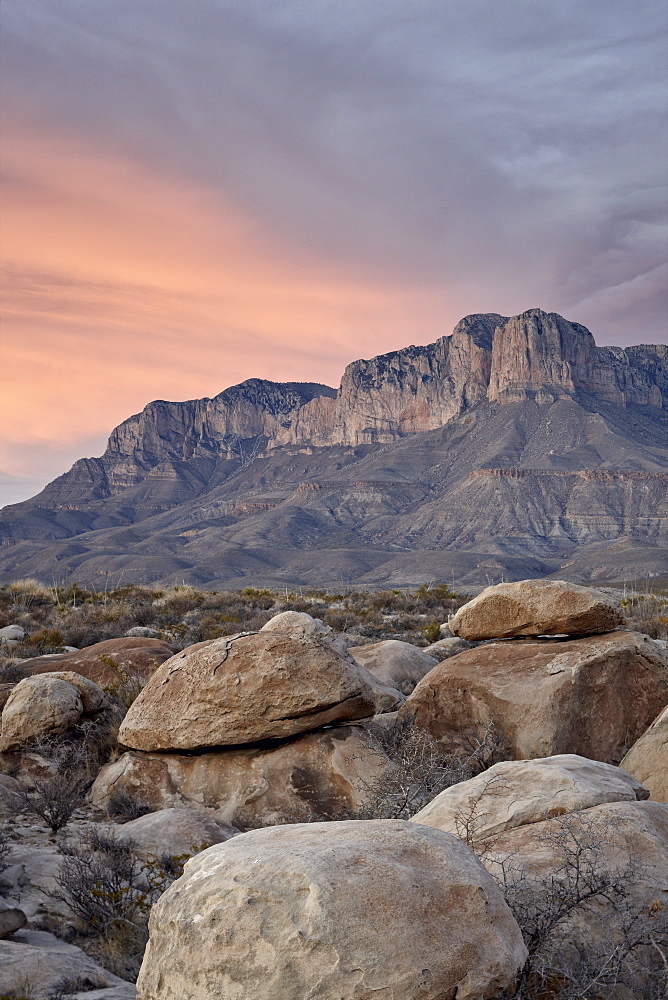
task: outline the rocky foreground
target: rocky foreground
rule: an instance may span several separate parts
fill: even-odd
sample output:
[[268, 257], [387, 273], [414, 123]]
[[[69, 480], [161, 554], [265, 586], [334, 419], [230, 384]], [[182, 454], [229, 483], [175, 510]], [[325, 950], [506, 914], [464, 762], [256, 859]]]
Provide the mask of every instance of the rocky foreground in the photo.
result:
[[0, 808], [5, 821], [0, 850], [0, 997], [34, 1000], [307, 1000], [575, 1000], [659, 1000], [668, 991], [668, 649], [666, 643], [629, 629], [617, 604], [602, 592], [557, 581], [526, 581], [489, 588], [458, 610], [427, 649], [392, 639], [353, 646], [323, 622], [303, 612], [280, 611], [258, 629], [198, 642], [174, 653], [145, 645], [135, 664], [125, 646], [122, 686], [110, 641], [69, 652], [6, 687], [0, 735]]

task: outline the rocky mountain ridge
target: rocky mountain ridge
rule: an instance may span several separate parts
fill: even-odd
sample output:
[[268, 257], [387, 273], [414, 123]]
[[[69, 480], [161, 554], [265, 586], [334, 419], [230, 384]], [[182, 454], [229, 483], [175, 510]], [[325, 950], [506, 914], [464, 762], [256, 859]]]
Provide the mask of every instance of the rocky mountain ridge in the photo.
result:
[[[668, 573], [665, 551], [668, 537], [668, 347], [659, 344], [619, 348], [597, 347], [590, 331], [555, 314], [533, 309], [513, 318], [486, 313], [463, 318], [449, 337], [348, 365], [338, 390], [314, 383], [275, 383], [253, 378], [212, 398], [175, 403], [155, 401], [114, 429], [103, 457], [81, 460], [34, 498], [0, 513], [0, 573], [4, 576], [61, 572], [63, 562], [72, 572], [103, 573], [102, 565], [122, 566], [136, 578], [247, 581], [248, 574], [272, 581], [316, 582], [313, 573], [377, 582], [413, 582], [422, 572], [430, 577], [464, 573], [485, 582], [491, 570], [513, 577], [558, 572], [588, 547], [599, 553], [616, 544], [626, 555], [589, 559], [593, 574]], [[304, 553], [318, 548], [324, 556], [304, 561]], [[397, 565], [396, 552], [411, 554]], [[656, 550], [647, 565], [647, 545]]]

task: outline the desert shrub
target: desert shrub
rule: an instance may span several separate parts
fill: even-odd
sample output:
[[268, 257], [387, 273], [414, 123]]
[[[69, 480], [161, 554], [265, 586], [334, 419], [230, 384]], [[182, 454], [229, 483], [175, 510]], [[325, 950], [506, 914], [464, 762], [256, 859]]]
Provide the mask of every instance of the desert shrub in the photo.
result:
[[121, 788], [112, 792], [107, 801], [106, 808], [107, 815], [111, 819], [121, 823], [128, 822], [138, 818], [151, 812], [151, 809], [129, 793], [126, 789]]
[[0, 683], [17, 683], [29, 675], [29, 671], [21, 662], [0, 667]]
[[66, 645], [65, 638], [60, 629], [54, 628], [43, 628], [27, 637], [21, 642], [17, 648], [17, 653], [22, 657], [31, 657], [60, 652], [63, 645]]
[[72, 976], [65, 976], [59, 979], [51, 988], [46, 996], [45, 1000], [69, 1000], [73, 994], [82, 992], [86, 993], [94, 990], [106, 988], [109, 984], [107, 979], [101, 976], [93, 974], [79, 974]]
[[4, 825], [0, 825], [0, 877], [8, 866], [8, 857], [11, 850], [11, 842], [7, 831]]
[[503, 745], [497, 724], [491, 723], [479, 734], [472, 732], [461, 739], [465, 749], [449, 752], [423, 728], [408, 717], [388, 728], [378, 722], [367, 727], [371, 735], [368, 753], [381, 757], [384, 763], [389, 760], [390, 764], [376, 780], [362, 783], [359, 790], [364, 792], [364, 806], [357, 811], [354, 818], [361, 819], [391, 818], [409, 819], [443, 790], [459, 782], [472, 777], [504, 757]]
[[56, 888], [52, 894], [55, 899], [65, 902], [75, 916], [78, 933], [76, 943], [112, 972], [124, 978], [136, 979], [148, 936], [147, 925], [151, 906], [182, 871], [186, 858], [167, 858], [146, 862], [138, 859], [133, 842], [118, 839], [113, 833], [105, 833], [90, 827], [76, 844], [65, 844], [63, 848], [64, 858], [56, 878]]
[[[552, 830], [541, 837], [557, 858], [555, 868], [542, 878], [528, 872], [519, 854], [499, 859], [494, 854], [494, 838], [473, 846], [497, 881], [520, 927], [529, 955], [512, 996], [517, 1000], [605, 1000], [613, 996], [633, 997], [637, 1000], [660, 1000], [668, 987], [668, 918], [661, 901], [643, 910], [632, 900], [631, 887], [643, 874], [643, 868], [629, 851], [620, 851], [612, 858], [609, 844], [614, 841], [613, 822], [602, 828], [589, 818], [586, 810], [558, 818]], [[597, 943], [583, 939], [582, 928], [591, 925], [598, 928]], [[574, 937], [572, 927], [578, 926], [581, 933]]]
[[16, 810], [28, 812], [42, 819], [54, 834], [68, 823], [74, 812], [83, 804], [87, 790], [93, 780], [90, 772], [89, 749], [85, 742], [66, 739], [44, 739], [35, 742], [32, 749], [50, 763], [50, 772], [43, 776], [22, 777], [16, 774], [14, 787], [10, 795]]

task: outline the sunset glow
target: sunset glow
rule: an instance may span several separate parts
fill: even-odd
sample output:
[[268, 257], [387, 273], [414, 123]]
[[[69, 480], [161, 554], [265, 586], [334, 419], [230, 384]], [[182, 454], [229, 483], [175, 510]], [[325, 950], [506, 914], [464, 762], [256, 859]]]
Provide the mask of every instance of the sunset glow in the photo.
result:
[[[539, 37], [536, 17], [481, 27], [480, 10], [461, 17], [424, 2], [412, 18], [393, 6], [318, 3], [320, 18], [291, 4], [217, 2], [188, 8], [173, 2], [5, 0], [2, 12], [6, 83], [3, 161], [2, 466], [8, 503], [29, 496], [82, 455], [99, 454], [112, 427], [156, 398], [182, 399], [212, 395], [248, 377], [337, 383], [347, 362], [442, 336], [466, 313], [492, 311], [512, 314], [537, 305], [589, 325], [600, 344], [660, 341], [664, 322], [658, 299], [664, 286], [660, 135], [654, 122], [666, 109], [658, 95], [666, 76], [654, 36], [633, 37], [634, 12], [597, 21], [598, 1], [577, 10], [575, 29], [555, 3]], [[541, 47], [562, 47], [563, 77], [548, 79], [541, 68]], [[495, 55], [495, 29], [524, 62], [524, 79]], [[664, 26], [661, 5], [642, 1], [649, 22]], [[629, 148], [616, 144], [621, 122]], [[625, 96], [614, 108], [610, 85]]]

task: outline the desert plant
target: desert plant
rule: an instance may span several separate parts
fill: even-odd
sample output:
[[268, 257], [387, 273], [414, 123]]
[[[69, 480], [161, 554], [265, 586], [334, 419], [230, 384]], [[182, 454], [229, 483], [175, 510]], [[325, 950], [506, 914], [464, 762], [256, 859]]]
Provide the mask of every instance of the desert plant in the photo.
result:
[[54, 834], [68, 823], [73, 813], [83, 804], [86, 792], [92, 781], [86, 758], [88, 749], [83, 741], [45, 739], [35, 742], [32, 749], [49, 762], [49, 773], [42, 776], [24, 777], [16, 774], [14, 787], [10, 795], [16, 809], [34, 814], [45, 822]]
[[449, 752], [422, 727], [416, 724], [409, 716], [388, 728], [381, 723], [372, 723], [367, 727], [370, 734], [367, 754], [379, 756], [385, 766], [380, 776], [371, 782], [361, 781], [360, 791], [363, 792], [364, 805], [354, 816], [359, 819], [386, 818], [408, 819], [447, 787], [472, 777], [502, 758], [502, 745], [497, 724], [492, 721], [482, 732], [466, 734], [465, 740], [466, 750]]
[[123, 788], [120, 788], [111, 793], [106, 804], [106, 813], [109, 818], [121, 823], [127, 822], [138, 818], [151, 812], [150, 808], [142, 803]]
[[0, 667], [0, 683], [17, 683], [28, 676], [29, 676], [29, 672], [22, 663], [10, 664]]
[[138, 858], [135, 844], [130, 840], [121, 840], [111, 832], [104, 832], [94, 827], [88, 829], [77, 843], [63, 845], [64, 858], [58, 873], [53, 898], [65, 902], [75, 916], [79, 933], [78, 944], [115, 974], [132, 978], [136, 977], [148, 936], [148, 917], [152, 904], [182, 872], [186, 857], [164, 858], [146, 862]]
[[[643, 874], [643, 868], [630, 851], [611, 851], [615, 839], [612, 821], [601, 828], [583, 810], [563, 816], [540, 838], [556, 861], [554, 868], [541, 877], [529, 871], [518, 854], [499, 858], [494, 849], [494, 837], [472, 845], [498, 883], [520, 927], [529, 955], [512, 995], [517, 1000], [607, 1000], [619, 986], [631, 992], [618, 994], [644, 1000], [660, 1000], [668, 986], [668, 921], [661, 902], [644, 910], [634, 903], [630, 890]], [[596, 944], [571, 929], [591, 924], [598, 929]]]

